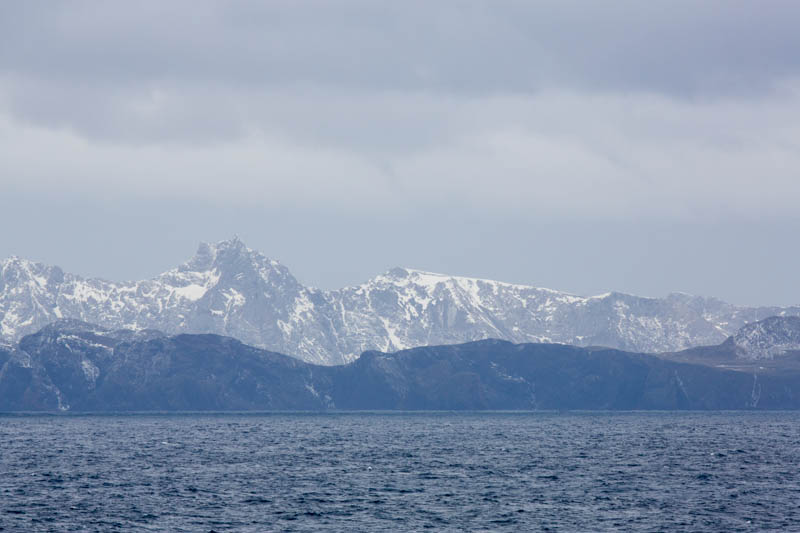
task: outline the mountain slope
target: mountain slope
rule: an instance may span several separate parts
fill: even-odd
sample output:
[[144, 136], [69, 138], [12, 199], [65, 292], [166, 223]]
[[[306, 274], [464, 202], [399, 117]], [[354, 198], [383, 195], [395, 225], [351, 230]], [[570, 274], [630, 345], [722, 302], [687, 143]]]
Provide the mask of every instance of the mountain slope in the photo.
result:
[[247, 343], [322, 364], [339, 364], [350, 361], [366, 350], [394, 351], [416, 346], [465, 342], [487, 338], [499, 338], [515, 342], [558, 342], [585, 346], [600, 345], [640, 352], [677, 351], [691, 346], [717, 344], [749, 322], [775, 315], [800, 315], [800, 308], [739, 308], [715, 299], [673, 293], [665, 298], [644, 298], [618, 293], [584, 298], [548, 289], [397, 268], [355, 287], [326, 292], [302, 285], [286, 267], [246, 247], [241, 241], [235, 239], [214, 244], [202, 244], [192, 260], [151, 280], [117, 283], [96, 279], [85, 279], [52, 267], [14, 257], [0, 263], [0, 339], [11, 343], [55, 320], [71, 317], [112, 329], [160, 329], [167, 333], [212, 333], [233, 336]]
[[737, 349], [737, 354], [742, 358], [754, 360], [772, 359], [783, 355], [787, 352], [800, 351], [800, 317], [771, 317], [764, 320], [748, 324], [739, 329], [731, 338]]
[[295, 358], [247, 346], [231, 338], [205, 334], [168, 336], [156, 331], [110, 330], [74, 320], [61, 320], [21, 339], [15, 357], [9, 357], [0, 368], [0, 410], [118, 411], [123, 410], [203, 410], [300, 409], [321, 409], [327, 406], [325, 398], [320, 398], [312, 386], [313, 367]]
[[231, 410], [426, 409], [777, 409], [800, 408], [800, 371], [790, 371], [777, 375], [755, 371], [741, 372], [700, 365], [673, 362], [644, 354], [552, 344], [515, 344], [491, 339], [464, 344], [418, 348], [393, 353], [367, 352], [350, 364], [339, 366], [320, 366], [242, 344], [232, 338], [206, 334], [166, 336], [158, 332], [113, 331], [77, 321], [60, 321], [22, 339], [16, 348], [0, 350], [0, 411], [28, 410], [97, 411]]

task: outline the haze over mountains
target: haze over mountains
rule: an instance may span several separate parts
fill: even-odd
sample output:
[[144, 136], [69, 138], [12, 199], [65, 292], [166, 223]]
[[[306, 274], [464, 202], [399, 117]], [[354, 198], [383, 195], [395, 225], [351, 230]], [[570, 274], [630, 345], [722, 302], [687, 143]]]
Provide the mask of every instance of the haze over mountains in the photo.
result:
[[184, 333], [211, 333], [233, 337], [249, 345], [295, 356], [308, 362], [329, 365], [351, 362], [367, 350], [395, 351], [418, 346], [452, 344], [491, 338], [520, 343], [554, 342], [584, 346], [603, 346], [638, 352], [673, 352], [695, 346], [719, 344], [747, 323], [773, 316], [800, 316], [800, 307], [738, 307], [713, 298], [674, 293], [664, 298], [646, 298], [620, 293], [584, 297], [542, 288], [395, 268], [360, 285], [327, 292], [302, 285], [286, 267], [249, 248], [236, 238], [214, 244], [201, 244], [195, 256], [182, 265], [151, 280], [118, 283], [97, 279], [85, 279], [50, 266], [14, 257], [0, 263], [0, 340], [10, 344], [56, 320], [68, 317], [116, 330], [157, 329], [169, 335]]

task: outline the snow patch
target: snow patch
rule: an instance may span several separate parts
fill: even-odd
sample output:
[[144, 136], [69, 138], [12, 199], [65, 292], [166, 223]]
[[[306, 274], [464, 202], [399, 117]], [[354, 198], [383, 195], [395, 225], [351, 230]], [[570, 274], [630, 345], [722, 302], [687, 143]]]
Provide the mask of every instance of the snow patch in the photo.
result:
[[100, 372], [98, 367], [94, 363], [84, 358], [81, 362], [81, 366], [85, 376], [87, 380], [93, 385], [95, 384]]
[[191, 301], [195, 301], [201, 299], [206, 293], [208, 289], [207, 287], [198, 285], [187, 285], [187, 286], [175, 288], [174, 293], [183, 298]]

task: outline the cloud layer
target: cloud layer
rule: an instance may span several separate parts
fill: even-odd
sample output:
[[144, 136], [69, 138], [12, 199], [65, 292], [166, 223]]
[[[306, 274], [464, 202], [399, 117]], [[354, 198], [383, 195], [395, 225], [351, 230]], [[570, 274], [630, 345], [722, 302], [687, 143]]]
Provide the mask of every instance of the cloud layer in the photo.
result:
[[[446, 208], [456, 219], [487, 218], [504, 225], [574, 224], [576, 220], [680, 225], [771, 219], [776, 225], [796, 222], [800, 187], [800, 51], [800, 5], [793, 1], [721, 2], [399, 2], [136, 2], [5, 3], [0, 8], [0, 194], [78, 195], [90, 203], [132, 198], [146, 209], [166, 200], [228, 209], [279, 210], [297, 217], [345, 217], [357, 225], [382, 216], [397, 220]], [[190, 241], [206, 238], [187, 229], [183, 238]], [[402, 238], [402, 225], [395, 226], [391, 238]]]

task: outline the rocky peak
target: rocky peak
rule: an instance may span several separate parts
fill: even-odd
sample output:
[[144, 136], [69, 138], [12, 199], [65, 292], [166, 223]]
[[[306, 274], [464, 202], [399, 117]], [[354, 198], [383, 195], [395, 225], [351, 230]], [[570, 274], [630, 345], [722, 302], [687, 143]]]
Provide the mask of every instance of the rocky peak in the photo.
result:
[[254, 254], [253, 250], [246, 247], [243, 242], [236, 237], [232, 239], [226, 240], [215, 243], [208, 243], [204, 242], [200, 244], [194, 257], [179, 267], [179, 270], [190, 271], [203, 271], [221, 267], [233, 267], [249, 262]]
[[718, 344], [746, 323], [776, 315], [799, 315], [800, 308], [741, 308], [710, 299], [678, 294], [663, 298], [645, 298], [619, 293], [583, 297], [548, 289], [397, 267], [362, 284], [333, 291], [323, 291], [302, 285], [283, 265], [247, 247], [239, 238], [201, 244], [191, 260], [151, 280], [117, 283], [65, 274], [58, 269], [14, 257], [0, 264], [0, 340], [14, 342], [58, 318], [77, 318], [115, 330], [154, 328], [168, 333], [216, 333], [236, 337], [244, 342], [301, 357], [311, 362], [332, 364], [350, 361], [367, 349], [388, 351], [422, 345], [456, 343], [492, 337], [518, 342], [558, 342], [585, 345], [603, 345], [637, 351], [674, 351], [693, 346]]
[[760, 321], [749, 323], [739, 329], [732, 337], [738, 356], [747, 359], [769, 359], [783, 355], [788, 351], [795, 351], [800, 350], [800, 317], [794, 316], [773, 316]]
[[177, 269], [179, 272], [200, 273], [215, 272], [221, 284], [226, 285], [239, 285], [243, 281], [252, 283], [261, 280], [276, 283], [289, 283], [297, 285], [298, 283], [285, 266], [248, 247], [236, 236], [231, 239], [213, 243], [201, 243], [194, 257]]
[[403, 279], [407, 278], [409, 275], [409, 270], [401, 267], [394, 267], [385, 273], [384, 276], [388, 278]]
[[62, 282], [64, 279], [64, 272], [57, 266], [49, 266], [22, 258], [14, 256], [0, 262], [0, 290], [5, 286], [10, 286], [19, 288], [25, 284], [33, 288], [43, 288], [49, 284]]
[[8, 283], [23, 282], [34, 278], [37, 271], [41, 270], [42, 265], [14, 256], [10, 257], [0, 263], [0, 279]]

